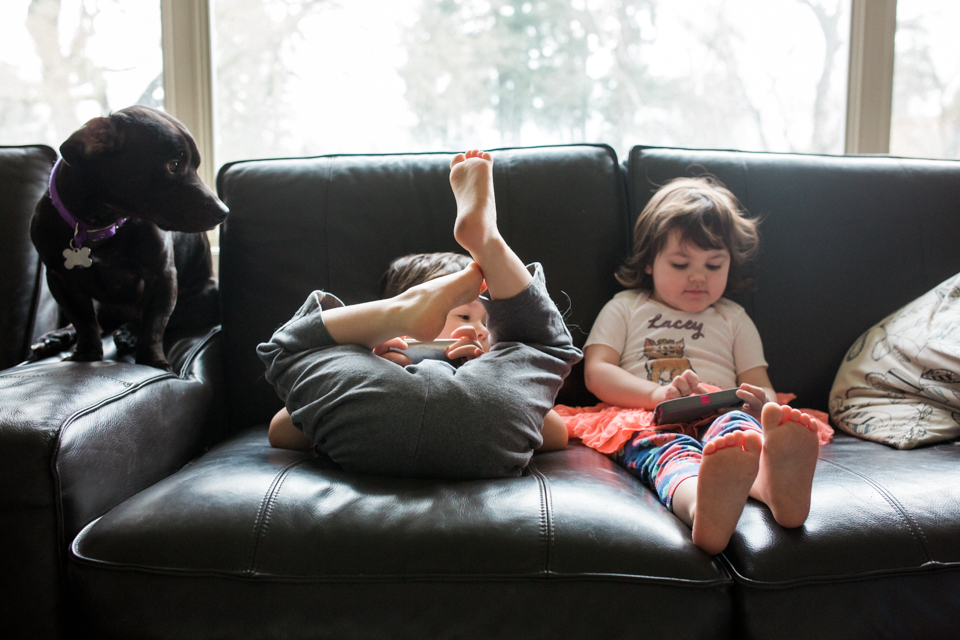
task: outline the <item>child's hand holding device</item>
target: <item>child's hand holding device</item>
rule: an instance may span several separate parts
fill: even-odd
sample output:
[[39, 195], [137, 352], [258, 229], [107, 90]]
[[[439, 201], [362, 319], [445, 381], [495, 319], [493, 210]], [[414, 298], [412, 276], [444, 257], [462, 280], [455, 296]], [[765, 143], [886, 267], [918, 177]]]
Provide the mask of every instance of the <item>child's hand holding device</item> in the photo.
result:
[[447, 357], [452, 360], [456, 360], [462, 358], [466, 360], [471, 360], [482, 355], [485, 351], [479, 341], [479, 337], [475, 328], [469, 325], [464, 325], [451, 332], [451, 337], [455, 339], [454, 344], [449, 347], [446, 352]]
[[406, 366], [412, 363], [411, 359], [406, 355], [408, 344], [406, 340], [400, 337], [389, 340], [373, 349], [374, 354], [401, 366]]
[[652, 400], [658, 404], [665, 401], [693, 395], [699, 395], [708, 393], [707, 388], [702, 385], [698, 375], [692, 370], [687, 369], [673, 379], [669, 385], [662, 386], [655, 390], [652, 395]]
[[451, 331], [451, 339], [437, 339], [432, 341], [424, 342], [404, 337], [391, 339], [372, 350], [375, 354], [402, 366], [418, 363], [426, 359], [431, 359], [445, 361], [458, 366], [464, 361], [473, 359], [485, 352], [479, 341], [476, 330], [471, 326], [463, 326]]
[[740, 409], [760, 421], [762, 409], [764, 405], [768, 400], [766, 395], [763, 389], [757, 386], [744, 383], [740, 385], [736, 393], [737, 397], [743, 401], [743, 405]]

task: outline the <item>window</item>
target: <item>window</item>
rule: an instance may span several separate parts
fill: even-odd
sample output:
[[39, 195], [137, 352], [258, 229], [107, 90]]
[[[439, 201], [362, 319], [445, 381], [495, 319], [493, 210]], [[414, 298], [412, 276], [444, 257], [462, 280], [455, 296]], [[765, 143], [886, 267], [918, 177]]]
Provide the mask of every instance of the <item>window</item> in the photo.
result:
[[55, 148], [87, 120], [133, 104], [162, 108], [163, 100], [160, 1], [82, 0], [5, 0], [0, 11], [0, 145], [45, 143]]
[[569, 0], [369, 0], [359, 3], [259, 0], [214, 0], [214, 8], [218, 163], [241, 158], [351, 152], [409, 151], [593, 141], [609, 142], [622, 156], [637, 143], [787, 151], [843, 153], [850, 0]]
[[960, 4], [953, 0], [899, 0], [897, 6], [897, 26], [895, 44], [894, 92], [890, 150], [892, 154], [938, 158], [960, 158], [960, 41], [955, 33], [960, 22]]
[[[8, 0], [0, 5], [0, 144], [46, 143], [55, 147], [87, 119], [136, 103], [165, 108], [186, 123], [204, 150], [201, 171], [209, 183], [218, 165], [234, 159], [311, 154], [408, 151], [592, 141], [610, 142], [622, 156], [632, 144], [647, 144], [838, 153], [858, 150], [947, 158], [960, 158], [960, 57], [950, 28], [960, 22], [960, 9], [953, 0], [438, 0], [199, 0]], [[896, 16], [896, 53], [880, 64], [878, 51], [892, 51]], [[213, 74], [204, 61], [212, 50]]]

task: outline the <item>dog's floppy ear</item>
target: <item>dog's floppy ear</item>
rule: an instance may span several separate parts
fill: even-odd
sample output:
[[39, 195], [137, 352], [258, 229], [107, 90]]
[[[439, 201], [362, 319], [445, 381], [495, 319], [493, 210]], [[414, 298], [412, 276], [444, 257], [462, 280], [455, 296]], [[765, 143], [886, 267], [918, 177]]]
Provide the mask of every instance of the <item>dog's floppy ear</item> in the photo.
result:
[[109, 151], [117, 149], [122, 143], [122, 135], [111, 117], [98, 117], [90, 120], [82, 127], [71, 135], [60, 147], [60, 152], [65, 161], [69, 164], [76, 164], [83, 160], [92, 158]]

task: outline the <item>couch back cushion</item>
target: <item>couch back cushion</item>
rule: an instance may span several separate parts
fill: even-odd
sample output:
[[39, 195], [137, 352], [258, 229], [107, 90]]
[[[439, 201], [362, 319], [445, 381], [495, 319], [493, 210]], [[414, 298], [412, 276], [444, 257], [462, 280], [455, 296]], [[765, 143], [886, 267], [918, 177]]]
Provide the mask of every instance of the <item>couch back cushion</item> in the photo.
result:
[[[217, 190], [232, 212], [222, 227], [220, 269], [230, 423], [237, 427], [267, 421], [282, 404], [263, 378], [264, 368], [254, 349], [296, 311], [311, 290], [328, 290], [350, 304], [377, 298], [380, 278], [391, 260], [409, 253], [461, 250], [452, 235], [456, 206], [448, 181], [451, 153], [393, 155], [348, 155], [237, 162], [221, 168]], [[621, 171], [613, 150], [601, 144], [494, 150], [494, 179], [500, 231], [524, 262], [539, 261], [544, 265], [549, 291], [565, 316], [576, 344], [581, 347], [599, 309], [618, 289], [613, 273], [625, 254], [628, 241], [626, 203]], [[584, 389], [581, 363], [569, 378], [557, 400], [571, 405], [596, 402]]]
[[847, 350], [868, 327], [960, 270], [960, 162], [876, 157], [847, 157], [635, 147], [628, 158], [628, 189], [632, 223], [658, 187], [674, 177], [711, 174], [720, 179], [739, 199], [751, 215], [761, 217], [761, 252], [752, 269], [757, 289], [736, 298], [753, 318], [763, 339], [770, 375], [776, 390], [798, 394], [796, 405], [826, 410], [831, 383]]
[[28, 357], [30, 344], [41, 333], [55, 328], [59, 312], [46, 286], [42, 264], [30, 238], [30, 223], [37, 203], [45, 193], [50, 172], [56, 159], [56, 151], [45, 145], [0, 147], [0, 311], [0, 369], [12, 366]]

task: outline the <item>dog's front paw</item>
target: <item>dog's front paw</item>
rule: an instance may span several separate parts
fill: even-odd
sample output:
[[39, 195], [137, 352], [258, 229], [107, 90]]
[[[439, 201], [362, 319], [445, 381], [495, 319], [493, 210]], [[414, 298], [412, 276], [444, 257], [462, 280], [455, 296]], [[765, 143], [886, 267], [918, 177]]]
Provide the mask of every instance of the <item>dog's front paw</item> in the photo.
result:
[[31, 353], [28, 360], [32, 362], [56, 355], [72, 346], [76, 341], [76, 332], [71, 324], [66, 327], [43, 334], [38, 338], [37, 342], [31, 345]]

